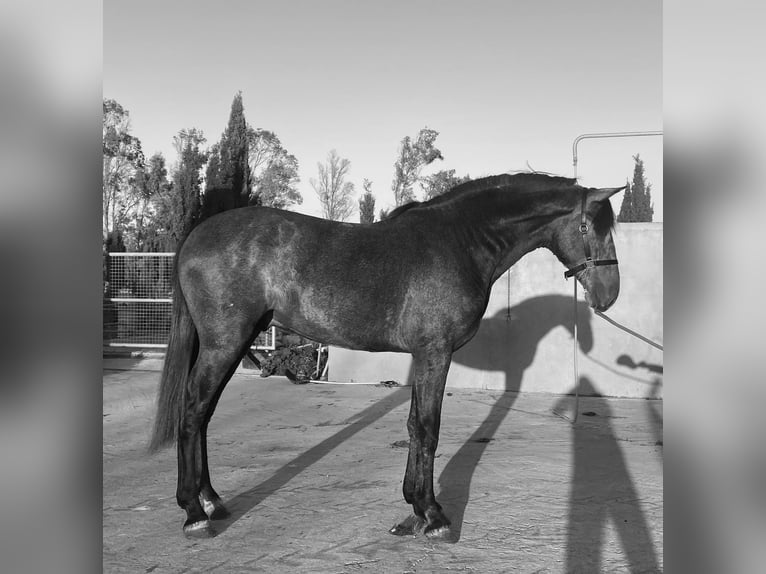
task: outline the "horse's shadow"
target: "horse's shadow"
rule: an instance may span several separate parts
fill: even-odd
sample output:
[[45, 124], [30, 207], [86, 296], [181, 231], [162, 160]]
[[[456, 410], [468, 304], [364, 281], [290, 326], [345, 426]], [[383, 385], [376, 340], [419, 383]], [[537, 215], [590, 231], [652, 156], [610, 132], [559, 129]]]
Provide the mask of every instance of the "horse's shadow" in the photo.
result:
[[[498, 311], [494, 316], [483, 319], [476, 335], [468, 344], [453, 355], [453, 362], [485, 371], [502, 371], [505, 375], [505, 388], [485, 419], [463, 446], [452, 456], [439, 476], [440, 494], [439, 499], [447, 515], [452, 522], [452, 534], [457, 541], [460, 537], [464, 514], [469, 498], [473, 473], [490, 441], [514, 404], [526, 369], [532, 364], [540, 341], [556, 327], [564, 327], [572, 333], [573, 303], [571, 297], [560, 295], [545, 295], [527, 299], [515, 306]], [[578, 301], [578, 339], [581, 350], [587, 354], [593, 347], [593, 333], [591, 327], [592, 312], [586, 303]]]

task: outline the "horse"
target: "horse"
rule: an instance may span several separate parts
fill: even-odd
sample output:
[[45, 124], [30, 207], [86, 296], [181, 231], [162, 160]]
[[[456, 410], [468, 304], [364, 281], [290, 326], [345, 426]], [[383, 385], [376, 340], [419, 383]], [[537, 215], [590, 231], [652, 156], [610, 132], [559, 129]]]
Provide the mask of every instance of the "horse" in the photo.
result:
[[450, 538], [450, 521], [435, 498], [433, 484], [434, 458], [440, 430], [442, 400], [452, 355], [475, 335], [484, 314], [493, 283], [525, 254], [540, 247], [549, 249], [584, 288], [588, 305], [601, 312], [611, 307], [619, 294], [619, 273], [612, 234], [615, 220], [609, 197], [625, 188], [584, 188], [573, 179], [534, 173], [496, 175], [467, 182], [425, 202], [413, 202], [395, 209], [385, 220], [369, 224], [343, 223], [261, 206], [246, 207], [215, 214], [192, 229], [176, 253], [171, 330], [158, 393], [156, 418], [148, 451], [177, 443], [178, 468], [176, 502], [187, 514], [182, 530], [187, 537], [202, 538], [216, 535], [211, 523], [229, 514], [211, 483], [207, 457], [207, 428], [222, 392], [256, 336], [274, 322], [313, 340], [350, 349], [409, 353], [413, 356], [411, 404], [406, 425], [410, 439], [402, 492], [413, 513], [389, 531], [394, 534]]

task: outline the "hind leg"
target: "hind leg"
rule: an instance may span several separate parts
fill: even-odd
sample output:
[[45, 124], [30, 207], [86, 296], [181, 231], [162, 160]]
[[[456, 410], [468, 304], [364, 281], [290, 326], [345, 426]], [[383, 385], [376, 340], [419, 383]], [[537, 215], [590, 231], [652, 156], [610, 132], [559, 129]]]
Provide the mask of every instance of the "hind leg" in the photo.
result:
[[[220, 497], [211, 484], [207, 455], [207, 431], [209, 420], [213, 413], [217, 402], [217, 397], [209, 406], [207, 417], [200, 430], [199, 450], [198, 451], [201, 463], [200, 474], [200, 502], [205, 512], [210, 520], [220, 520], [229, 516], [229, 512], [225, 507]], [[225, 385], [225, 382], [219, 389], [217, 394], [219, 397]]]
[[207, 428], [223, 390], [235, 371], [237, 366], [257, 334], [268, 327], [273, 315], [270, 311], [262, 314], [253, 327], [246, 314], [238, 314], [209, 321], [204, 332], [200, 332], [200, 348], [187, 390], [178, 435], [178, 449], [179, 467], [177, 497], [178, 504], [188, 513], [183, 531], [189, 536], [206, 537], [213, 534], [209, 521], [225, 518], [229, 514], [211, 483], [208, 463], [207, 442]]
[[216, 504], [223, 508], [219, 497], [212, 488], [207, 467], [206, 431], [208, 422], [221, 391], [232, 375], [241, 356], [239, 349], [233, 350], [213, 349], [201, 347], [197, 360], [191, 374], [189, 386], [186, 390], [178, 430], [178, 469], [177, 504], [186, 511], [187, 517], [183, 529], [186, 536], [207, 537], [213, 534], [206, 510], [215, 515]]

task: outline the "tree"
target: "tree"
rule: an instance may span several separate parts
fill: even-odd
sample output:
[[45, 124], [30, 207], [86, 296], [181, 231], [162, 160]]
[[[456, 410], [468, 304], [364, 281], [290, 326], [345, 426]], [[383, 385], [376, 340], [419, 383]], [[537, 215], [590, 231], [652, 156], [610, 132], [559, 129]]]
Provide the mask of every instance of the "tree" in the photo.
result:
[[448, 191], [454, 187], [460, 184], [470, 180], [470, 176], [456, 177], [454, 168], [449, 170], [443, 170], [435, 173], [422, 179], [422, 185], [425, 195], [425, 200], [431, 199]]
[[651, 222], [653, 219], [653, 207], [651, 199], [651, 185], [645, 181], [644, 168], [644, 163], [638, 154], [633, 157], [635, 164], [632, 184], [626, 189], [618, 217], [618, 221], [623, 222]]
[[626, 187], [623, 193], [623, 198], [617, 220], [620, 222], [630, 222], [634, 221], [634, 209], [630, 183], [626, 180]]
[[422, 168], [436, 159], [443, 159], [440, 150], [434, 147], [434, 143], [440, 132], [426, 128], [422, 128], [419, 133], [414, 143], [408, 135], [401, 141], [397, 159], [394, 165], [395, 175], [392, 184], [392, 189], [396, 207], [415, 200], [413, 186], [419, 181]]
[[353, 183], [344, 181], [350, 168], [350, 161], [344, 158], [340, 158], [334, 149], [329, 152], [326, 164], [317, 163], [319, 175], [318, 181], [312, 178], [310, 182], [318, 196], [322, 205], [324, 218], [333, 220], [342, 221], [349, 217], [353, 211], [352, 195], [354, 191]]
[[303, 198], [296, 186], [300, 180], [298, 174], [298, 163], [296, 157], [286, 153], [285, 156], [271, 161], [263, 171], [255, 180], [255, 187], [256, 191], [251, 198], [250, 203], [254, 205], [262, 205], [282, 209], [286, 209], [295, 204], [302, 204]]
[[162, 194], [167, 193], [169, 186], [164, 156], [158, 152], [153, 155], [149, 160], [148, 166], [137, 171], [135, 178], [135, 186], [139, 201], [136, 212], [135, 223], [135, 251], [150, 251], [159, 249], [160, 222], [157, 217], [157, 202]]
[[[206, 189], [217, 189], [223, 187], [221, 180], [220, 144], [221, 143], [215, 143], [208, 151], [209, 156], [206, 170], [205, 181], [205, 185]], [[179, 157], [181, 152], [179, 150]]]
[[264, 205], [284, 209], [296, 204], [301, 204], [303, 200], [302, 196], [297, 188], [300, 179], [298, 175], [298, 160], [284, 148], [276, 134], [270, 131], [248, 127], [248, 143], [249, 165], [253, 180], [253, 191], [249, 200], [250, 205]]
[[144, 167], [144, 156], [139, 139], [131, 134], [129, 113], [114, 99], [103, 99], [102, 149], [103, 153], [102, 193], [103, 205], [103, 237], [106, 238], [111, 231], [120, 231], [127, 224], [138, 201], [133, 185], [136, 171]]
[[[219, 143], [211, 147], [208, 153], [211, 157], [206, 174], [206, 196], [204, 202], [220, 203], [222, 201], [235, 207], [240, 207], [248, 205], [252, 189], [252, 179], [249, 164], [248, 126], [245, 118], [241, 92], [237, 92], [232, 102], [228, 125], [222, 135]], [[224, 200], [219, 196], [227, 193], [232, 196]], [[206, 213], [211, 213], [211, 208], [205, 207]], [[217, 190], [209, 195], [209, 190]]]
[[207, 159], [207, 154], [199, 149], [206, 141], [201, 130], [182, 130], [174, 138], [174, 147], [179, 151], [179, 159], [172, 177], [172, 184], [160, 188], [160, 193], [155, 202], [158, 233], [162, 238], [165, 249], [169, 251], [175, 250], [178, 244], [200, 218], [201, 206], [201, 185], [202, 181], [200, 173]]
[[373, 223], [375, 216], [375, 198], [371, 190], [372, 183], [369, 179], [364, 179], [363, 182], [364, 193], [359, 200], [359, 205], [360, 223]]

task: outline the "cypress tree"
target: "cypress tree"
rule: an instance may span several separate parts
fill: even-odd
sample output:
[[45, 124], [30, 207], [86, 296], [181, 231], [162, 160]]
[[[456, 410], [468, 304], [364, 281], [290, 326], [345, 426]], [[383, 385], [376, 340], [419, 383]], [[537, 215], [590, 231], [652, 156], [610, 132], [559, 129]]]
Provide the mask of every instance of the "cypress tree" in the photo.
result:
[[375, 207], [375, 198], [371, 190], [372, 182], [366, 179], [363, 182], [364, 193], [359, 200], [360, 223], [373, 223], [375, 217], [374, 213]]
[[618, 222], [628, 222], [632, 221], [633, 201], [630, 183], [626, 179], [626, 188], [623, 194], [622, 202], [618, 216]]
[[651, 185], [645, 181], [644, 168], [644, 163], [638, 154], [633, 157], [635, 164], [632, 184], [629, 184], [624, 194], [623, 200], [618, 217], [618, 221], [623, 222], [651, 222], [653, 218], [653, 207], [651, 201]]
[[[237, 92], [232, 103], [228, 125], [221, 138], [220, 142], [211, 148], [211, 157], [206, 175], [206, 202], [208, 195], [217, 195], [216, 200], [235, 207], [248, 206], [252, 189], [252, 179], [248, 159], [248, 132], [241, 92]], [[219, 196], [222, 194], [229, 195], [225, 200]]]

